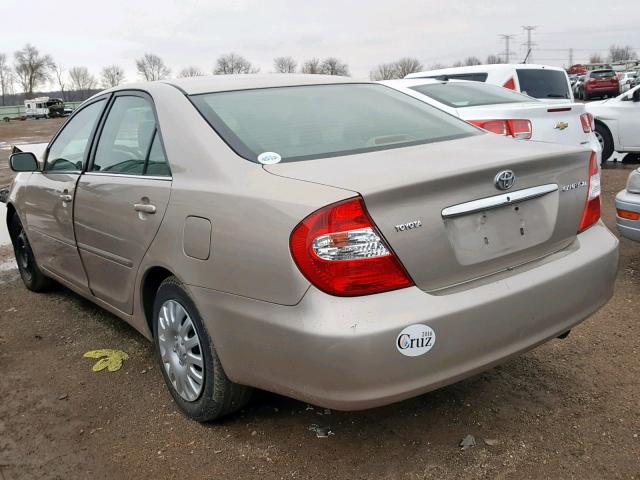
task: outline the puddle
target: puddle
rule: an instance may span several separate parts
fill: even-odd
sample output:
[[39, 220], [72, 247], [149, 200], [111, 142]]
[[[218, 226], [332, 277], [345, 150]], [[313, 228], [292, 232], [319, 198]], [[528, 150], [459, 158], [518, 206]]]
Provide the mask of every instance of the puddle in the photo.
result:
[[0, 202], [0, 247], [5, 245], [9, 245], [11, 243], [9, 235], [6, 224], [6, 205]]

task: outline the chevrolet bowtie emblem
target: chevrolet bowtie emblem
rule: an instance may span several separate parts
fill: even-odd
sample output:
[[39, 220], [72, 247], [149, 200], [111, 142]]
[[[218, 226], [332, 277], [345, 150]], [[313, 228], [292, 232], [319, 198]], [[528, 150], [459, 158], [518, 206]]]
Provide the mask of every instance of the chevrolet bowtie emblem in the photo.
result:
[[554, 128], [556, 129], [563, 130], [567, 128], [568, 128], [568, 123], [560, 121], [560, 122], [557, 123]]

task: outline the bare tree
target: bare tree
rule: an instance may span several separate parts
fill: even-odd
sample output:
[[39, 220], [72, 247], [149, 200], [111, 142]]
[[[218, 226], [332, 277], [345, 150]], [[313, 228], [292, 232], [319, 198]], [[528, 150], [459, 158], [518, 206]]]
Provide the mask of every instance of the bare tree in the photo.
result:
[[457, 61], [453, 63], [454, 64], [451, 66], [455, 68], [464, 66], [463, 62], [461, 61]]
[[136, 59], [136, 68], [141, 77], [148, 81], [153, 81], [165, 79], [170, 75], [171, 71], [164, 63], [164, 61], [157, 55], [149, 53], [145, 53], [141, 58]]
[[27, 43], [22, 50], [15, 52], [15, 63], [14, 68], [16, 75], [25, 95], [32, 95], [35, 88], [49, 80], [51, 78], [50, 71], [54, 62], [50, 55], [40, 54], [37, 48]]
[[494, 54], [489, 54], [486, 60], [486, 64], [498, 64], [502, 63], [502, 62], [499, 56]]
[[213, 72], [215, 75], [234, 74], [243, 74], [258, 73], [260, 69], [255, 67], [249, 61], [240, 55], [232, 53], [220, 56], [216, 61], [216, 65]]
[[51, 68], [53, 72], [62, 96], [62, 101], [66, 100], [65, 95], [65, 90], [67, 85], [65, 77], [65, 73], [66, 71], [63, 66], [58, 63], [54, 63]]
[[313, 58], [304, 62], [301, 69], [301, 72], [307, 74], [321, 74], [320, 60], [317, 58]]
[[320, 69], [321, 73], [326, 75], [330, 75], [349, 76], [349, 72], [348, 65], [341, 62], [338, 58], [334, 57], [328, 57], [321, 62]]
[[631, 45], [623, 46], [612, 45], [609, 49], [609, 62], [613, 63], [634, 60], [638, 58], [637, 54]]
[[598, 64], [603, 63], [603, 59], [601, 55], [598, 53], [592, 53], [589, 58], [589, 62], [593, 64]]
[[121, 84], [125, 81], [125, 77], [124, 70], [120, 66], [116, 65], [110, 65], [104, 67], [101, 72], [101, 83], [104, 88], [110, 88], [115, 87]]
[[194, 77], [203, 76], [206, 74], [197, 67], [191, 66], [183, 69], [179, 72], [178, 77], [183, 78]]
[[399, 78], [398, 76], [397, 63], [386, 63], [378, 65], [375, 69], [370, 72], [370, 79], [376, 81], [394, 79]]
[[464, 65], [466, 66], [470, 66], [481, 65], [482, 63], [480, 59], [474, 56], [468, 56], [464, 61]]
[[84, 100], [88, 97], [92, 90], [96, 88], [97, 84], [95, 77], [91, 75], [87, 67], [81, 66], [71, 67], [69, 71], [69, 76], [71, 81], [71, 85], [74, 91], [76, 91], [79, 95], [80, 99]]
[[297, 63], [292, 57], [288, 56], [278, 57], [274, 58], [274, 68], [276, 73], [296, 73]]
[[0, 53], [0, 88], [2, 96], [2, 105], [5, 106], [5, 96], [12, 92], [13, 88], [14, 77], [13, 72], [10, 66], [7, 61], [7, 57], [5, 53]]
[[404, 57], [396, 62], [396, 66], [398, 74], [398, 78], [404, 78], [406, 75], [424, 70], [422, 63], [418, 59], [410, 57]]

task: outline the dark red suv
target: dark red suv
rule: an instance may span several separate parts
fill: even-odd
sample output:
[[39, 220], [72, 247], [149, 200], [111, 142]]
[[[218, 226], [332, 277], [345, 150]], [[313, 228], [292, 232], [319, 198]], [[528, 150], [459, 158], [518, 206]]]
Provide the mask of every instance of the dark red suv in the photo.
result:
[[594, 97], [603, 97], [607, 96], [611, 97], [619, 95], [620, 91], [620, 87], [618, 78], [614, 70], [610, 69], [604, 69], [587, 72], [582, 85], [582, 97], [584, 100], [588, 100]]

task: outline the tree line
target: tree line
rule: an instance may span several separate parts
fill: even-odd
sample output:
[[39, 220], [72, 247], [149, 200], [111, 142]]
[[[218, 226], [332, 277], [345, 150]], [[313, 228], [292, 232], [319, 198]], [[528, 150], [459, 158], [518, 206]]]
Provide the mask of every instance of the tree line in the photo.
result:
[[[98, 77], [94, 76], [85, 66], [73, 66], [68, 69], [53, 59], [51, 55], [42, 53], [34, 45], [28, 44], [13, 54], [13, 62], [6, 53], [0, 53], [0, 89], [2, 105], [5, 105], [8, 97], [16, 102], [16, 96], [33, 97], [34, 92], [48, 83], [54, 84], [64, 100], [83, 100], [103, 88], [115, 87], [126, 81], [124, 69], [118, 65], [108, 65], [102, 68]], [[273, 73], [299, 73], [350, 76], [349, 66], [336, 57], [329, 57], [322, 59], [316, 57], [300, 62], [290, 56], [280, 56], [273, 59]], [[424, 66], [418, 59], [411, 57], [404, 57], [394, 62], [378, 64], [370, 73], [371, 80], [384, 80], [402, 78], [408, 74], [425, 70]], [[149, 81], [161, 80], [169, 77], [172, 71], [158, 55], [151, 53], [146, 53], [135, 60], [136, 70], [140, 78]], [[218, 56], [211, 72], [215, 75], [257, 73], [261, 70], [244, 57], [235, 53]], [[638, 59], [637, 52], [630, 46], [611, 45], [606, 62], [613, 63]], [[189, 66], [178, 71], [177, 77], [193, 77], [206, 75], [206, 71], [196, 66]], [[470, 56], [463, 60], [454, 62], [451, 66], [479, 65], [483, 63], [478, 57]], [[491, 64], [503, 63], [498, 55], [489, 55], [484, 63]], [[590, 63], [604, 63], [605, 59], [601, 54], [591, 54]], [[428, 69], [447, 68], [442, 64], [433, 64]]]
[[[84, 66], [74, 66], [67, 69], [48, 54], [42, 53], [33, 45], [27, 44], [24, 48], [14, 53], [12, 63], [8, 54], [0, 53], [0, 84], [1, 104], [5, 106], [9, 97], [15, 102], [20, 94], [25, 98], [31, 98], [37, 90], [48, 84], [54, 84], [59, 94], [65, 101], [74, 100], [84, 100], [101, 89], [114, 87], [126, 82], [125, 71], [120, 65], [106, 65], [97, 77]], [[298, 62], [291, 57], [276, 57], [273, 62], [273, 71], [277, 73], [293, 73], [298, 71], [302, 73], [349, 76], [349, 66], [336, 57], [329, 57], [324, 59], [312, 58], [301, 63], [298, 70]], [[172, 71], [158, 54], [146, 53], [135, 60], [136, 70], [140, 78], [147, 81], [161, 80], [169, 77]], [[244, 57], [234, 52], [217, 57], [212, 71], [214, 75], [257, 73], [261, 70]], [[204, 70], [196, 66], [189, 66], [177, 72], [177, 77], [193, 77], [206, 75]]]

